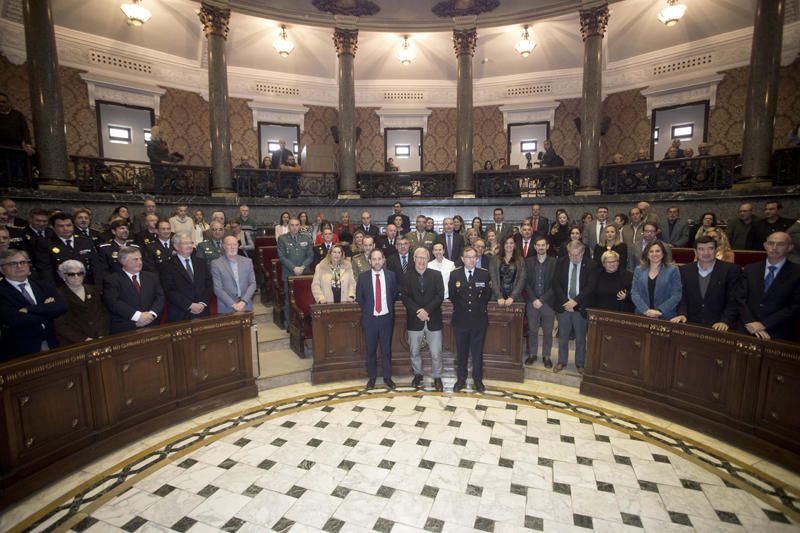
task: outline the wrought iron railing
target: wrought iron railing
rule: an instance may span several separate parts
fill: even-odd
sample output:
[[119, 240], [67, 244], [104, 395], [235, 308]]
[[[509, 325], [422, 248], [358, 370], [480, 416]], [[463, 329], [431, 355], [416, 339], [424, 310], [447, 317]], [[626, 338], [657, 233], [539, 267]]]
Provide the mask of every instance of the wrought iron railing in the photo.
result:
[[451, 198], [454, 193], [454, 174], [450, 172], [374, 172], [370, 173], [360, 173], [358, 177], [360, 194], [362, 198], [389, 198], [393, 197], [410, 198]]
[[208, 196], [210, 192], [210, 167], [194, 166], [179, 164], [154, 164], [135, 161], [80, 156], [70, 156], [77, 184], [81, 191], [100, 192], [145, 193], [163, 195], [181, 195]]
[[800, 147], [792, 147], [794, 148], [779, 149], [774, 151], [772, 159], [772, 167], [771, 172], [774, 177], [774, 185], [793, 185], [800, 184]]
[[281, 198], [301, 198], [306, 197], [315, 198], [335, 198], [338, 193], [337, 175], [332, 172], [290, 172], [278, 170], [271, 170], [236, 168], [233, 172], [234, 188], [239, 196], [250, 197]]
[[647, 192], [668, 192], [675, 191], [721, 189], [730, 188], [734, 181], [734, 176], [741, 162], [740, 155], [707, 156], [657, 161], [641, 162], [601, 167], [600, 186], [603, 194], [617, 194]]
[[4, 146], [0, 146], [0, 187], [9, 188], [33, 188], [33, 175], [31, 159], [26, 152], [19, 148]]
[[573, 195], [579, 184], [579, 169], [575, 167], [551, 167], [547, 168], [482, 171], [475, 172], [475, 194], [479, 197], [537, 197]]

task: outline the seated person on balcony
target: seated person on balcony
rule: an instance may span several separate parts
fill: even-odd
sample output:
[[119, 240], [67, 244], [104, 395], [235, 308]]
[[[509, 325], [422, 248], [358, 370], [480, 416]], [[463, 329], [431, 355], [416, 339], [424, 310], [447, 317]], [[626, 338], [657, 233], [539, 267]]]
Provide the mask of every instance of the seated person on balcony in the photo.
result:
[[623, 155], [620, 153], [615, 153], [612, 157], [610, 163], [611, 164], [617, 165], [625, 163], [624, 162]]
[[787, 255], [791, 253], [793, 248], [790, 237], [786, 232], [776, 231], [768, 236], [764, 244], [767, 255], [767, 260], [749, 264], [745, 267], [737, 297], [740, 320], [743, 330], [761, 339], [777, 339], [795, 341], [800, 339], [797, 323], [800, 318], [800, 266], [787, 261]]
[[500, 170], [509, 168], [505, 158], [499, 158], [497, 162], [496, 169]]
[[354, 302], [356, 283], [350, 262], [346, 259], [343, 248], [336, 244], [331, 247], [329, 252], [316, 267], [311, 287], [312, 294], [316, 302], [322, 304], [331, 303]]
[[388, 158], [386, 162], [385, 161], [385, 166], [384, 170], [388, 172], [395, 172], [400, 170], [399, 166], [395, 163], [393, 158]]
[[293, 154], [290, 150], [286, 148], [286, 143], [285, 139], [279, 139], [279, 148], [270, 154], [270, 169], [279, 169], [288, 162], [290, 156], [294, 158]]
[[271, 156], [269, 155], [265, 155], [267, 156], [264, 156], [259, 166], [260, 169], [264, 169], [264, 170], [272, 168], [271, 167]]
[[545, 151], [541, 158], [540, 157], [542, 167], [564, 167], [564, 160], [558, 155], [553, 147], [552, 143], [549, 139], [544, 141], [543, 146], [544, 144]]
[[183, 160], [183, 157], [176, 153], [170, 153], [166, 141], [162, 139], [161, 134], [160, 126], [153, 126], [151, 130], [151, 140], [146, 142], [147, 150], [147, 155], [150, 162], [157, 164], [153, 168], [154, 186], [163, 190], [175, 187], [177, 178], [176, 169], [172, 168], [166, 168], [160, 165], [175, 163]]
[[5, 92], [0, 92], [0, 146], [8, 146], [24, 150], [29, 157], [35, 153], [26, 119], [22, 113], [12, 107], [10, 98]]
[[664, 161], [671, 160], [679, 159], [680, 157], [678, 154], [678, 149], [673, 146], [667, 150], [663, 159]]
[[4, 279], [0, 280], [0, 330], [2, 337], [3, 349], [0, 353], [0, 361], [19, 356], [52, 349], [59, 346], [53, 327], [53, 319], [66, 312], [67, 307], [58, 291], [49, 284], [31, 279], [30, 261], [28, 254], [24, 251], [12, 249], [0, 252], [0, 270]]
[[[665, 154], [664, 159], [670, 159], [681, 158], [685, 157], [684, 150], [679, 147], [681, 143], [680, 139], [674, 139], [670, 147]], [[673, 148], [675, 149], [674, 156], [669, 156], [670, 152]]]
[[254, 168], [249, 162], [246, 157], [242, 157], [239, 164], [234, 167], [237, 169], [252, 169]]
[[494, 166], [492, 161], [490, 160], [485, 160], [484, 164], [483, 165], [483, 170], [494, 170]]
[[690, 147], [687, 147], [684, 151], [684, 157], [686, 158], [690, 158], [694, 157], [694, 149]]
[[764, 217], [754, 223], [753, 229], [755, 242], [760, 243], [766, 242], [769, 235], [777, 231], [785, 232], [794, 224], [795, 220], [781, 216], [782, 205], [780, 201], [769, 201], [765, 204], [764, 211]]
[[532, 154], [531, 152], [527, 152], [525, 153], [526, 165], [525, 169], [532, 169], [533, 167]]
[[298, 163], [297, 163], [293, 154], [290, 154], [287, 159], [286, 162], [280, 165], [280, 169], [283, 171], [300, 172], [302, 169]]
[[142, 254], [139, 248], [125, 247], [119, 250], [118, 258], [122, 270], [110, 274], [104, 279], [103, 299], [111, 314], [110, 319], [110, 330], [112, 334], [125, 332], [149, 326], [154, 326], [158, 324], [157, 320], [163, 309], [165, 299], [158, 275], [152, 272], [143, 271], [143, 265]]
[[640, 148], [637, 153], [637, 154], [636, 158], [631, 162], [644, 162], [651, 161], [651, 159], [648, 150], [644, 148]]
[[[223, 241], [224, 255], [215, 260], [211, 264], [214, 292], [217, 297], [219, 314], [225, 314], [242, 311], [252, 311], [252, 299], [257, 286], [252, 259], [239, 255], [239, 242], [235, 237], [230, 235], [225, 237]], [[284, 266], [284, 273], [288, 270]], [[287, 300], [289, 300], [287, 290]]]
[[711, 149], [711, 145], [706, 143], [700, 143], [698, 146], [698, 152], [697, 157], [711, 156], [710, 155]]
[[194, 221], [189, 215], [188, 205], [184, 204], [179, 204], [174, 215], [169, 218], [171, 228], [174, 233], [185, 232], [191, 234], [194, 228]]
[[58, 272], [59, 276], [64, 283], [59, 289], [67, 307], [67, 312], [55, 319], [54, 325], [56, 335], [61, 345], [80, 343], [103, 337], [109, 335], [109, 316], [108, 311], [103, 303], [100, 287], [83, 284], [87, 273], [82, 262], [74, 260], [68, 260], [59, 265]]
[[167, 321], [173, 322], [209, 316], [213, 285], [210, 267], [204, 259], [193, 253], [195, 248], [189, 233], [176, 233], [172, 238], [173, 246], [177, 253], [172, 258], [162, 265], [160, 272], [162, 286], [169, 304]]
[[677, 267], [670, 264], [667, 258], [667, 249], [661, 241], [653, 240], [646, 247], [639, 266], [634, 270], [631, 294], [636, 314], [642, 315], [653, 318], [671, 319], [677, 315], [677, 309], [682, 297], [682, 286], [680, 274]]
[[106, 275], [108, 273], [121, 271], [121, 266], [118, 260], [119, 251], [123, 248], [130, 247], [139, 249], [143, 248], [129, 240], [129, 227], [127, 222], [122, 219], [118, 219], [112, 223], [110, 230], [114, 238], [108, 242], [99, 245], [98, 250], [98, 254], [104, 263]]

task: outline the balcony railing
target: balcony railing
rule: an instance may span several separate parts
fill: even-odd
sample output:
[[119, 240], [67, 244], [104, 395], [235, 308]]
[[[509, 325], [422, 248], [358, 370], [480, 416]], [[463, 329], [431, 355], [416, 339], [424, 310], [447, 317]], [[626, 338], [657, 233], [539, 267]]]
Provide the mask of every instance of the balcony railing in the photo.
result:
[[20, 148], [5, 146], [0, 146], [0, 187], [9, 188], [33, 188], [33, 174], [31, 162], [31, 158]]
[[510, 169], [475, 172], [475, 192], [477, 197], [537, 197], [573, 195], [579, 184], [579, 169], [575, 167], [550, 167], [548, 168], [522, 169]]
[[394, 197], [407, 198], [451, 198], [454, 193], [454, 174], [450, 172], [373, 172], [358, 174], [360, 194], [362, 198], [390, 198]]
[[600, 183], [603, 194], [618, 194], [648, 192], [665, 192], [695, 190], [724, 189], [730, 188], [734, 181], [734, 174], [741, 162], [740, 155], [724, 155], [722, 156], [708, 156], [605, 166], [601, 168], [601, 178]]
[[792, 147], [794, 148], [779, 149], [774, 151], [772, 159], [772, 163], [771, 174], [775, 177], [774, 184], [780, 186], [793, 185], [800, 184], [800, 147]]
[[154, 164], [135, 161], [79, 156], [71, 156], [70, 160], [73, 166], [78, 187], [81, 191], [92, 192], [117, 192], [143, 194], [208, 196], [210, 192], [210, 167], [194, 166], [179, 164]]
[[335, 198], [338, 193], [337, 175], [332, 172], [290, 172], [278, 170], [270, 170], [239, 168], [235, 168], [233, 172], [234, 188], [239, 196], [250, 197], [279, 198], [302, 198], [306, 197], [317, 198]]

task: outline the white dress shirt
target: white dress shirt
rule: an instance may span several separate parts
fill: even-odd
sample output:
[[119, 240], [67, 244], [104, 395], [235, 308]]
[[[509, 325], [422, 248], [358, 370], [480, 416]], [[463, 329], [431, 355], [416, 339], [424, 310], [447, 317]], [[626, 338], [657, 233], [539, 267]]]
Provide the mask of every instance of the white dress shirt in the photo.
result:
[[436, 258], [429, 262], [428, 267], [429, 269], [438, 271], [441, 273], [444, 285], [444, 298], [449, 299], [449, 279], [450, 275], [455, 268], [455, 264], [453, 261], [443, 258], [440, 263]]

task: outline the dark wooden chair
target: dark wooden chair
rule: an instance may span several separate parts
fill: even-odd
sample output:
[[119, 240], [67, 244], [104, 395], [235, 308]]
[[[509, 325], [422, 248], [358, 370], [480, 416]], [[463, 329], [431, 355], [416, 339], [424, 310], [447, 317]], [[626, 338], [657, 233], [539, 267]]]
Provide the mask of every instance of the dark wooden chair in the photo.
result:
[[752, 250], [734, 250], [734, 262], [738, 265], [743, 268], [749, 264], [765, 260], [767, 256], [766, 251]]
[[695, 250], [692, 248], [672, 248], [671, 251], [672, 256], [672, 260], [676, 263], [680, 265], [690, 263], [695, 261]]
[[271, 259], [271, 280], [273, 295], [273, 320], [274, 324], [285, 330], [287, 317], [284, 317], [284, 308], [286, 295], [284, 294], [284, 290], [282, 278], [282, 266], [279, 259]]
[[256, 247], [272, 246], [276, 246], [277, 244], [276, 238], [272, 235], [260, 235], [255, 237], [255, 243]]
[[264, 282], [261, 288], [260, 295], [262, 303], [266, 305], [270, 302], [274, 301], [274, 295], [271, 280], [272, 275], [271, 262], [274, 259], [278, 258], [277, 247], [275, 246], [257, 246], [257, 252], [258, 250], [257, 258], [260, 263], [264, 278]]
[[290, 344], [293, 351], [300, 357], [305, 357], [305, 340], [312, 338], [311, 315], [310, 307], [315, 301], [311, 291], [311, 286], [313, 279], [313, 275], [303, 275], [289, 277], [289, 296], [291, 304], [291, 316], [289, 324]]

